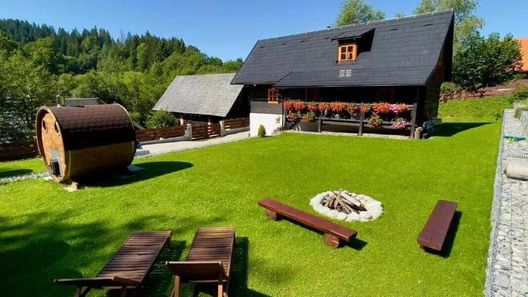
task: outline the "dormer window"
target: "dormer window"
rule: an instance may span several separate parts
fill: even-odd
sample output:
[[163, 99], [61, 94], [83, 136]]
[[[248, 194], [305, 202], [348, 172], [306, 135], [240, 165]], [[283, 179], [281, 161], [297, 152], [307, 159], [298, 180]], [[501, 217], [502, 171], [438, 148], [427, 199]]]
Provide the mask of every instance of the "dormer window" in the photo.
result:
[[353, 62], [357, 59], [358, 48], [356, 43], [348, 43], [344, 44], [340, 44], [338, 48], [338, 61], [339, 63], [344, 62]]

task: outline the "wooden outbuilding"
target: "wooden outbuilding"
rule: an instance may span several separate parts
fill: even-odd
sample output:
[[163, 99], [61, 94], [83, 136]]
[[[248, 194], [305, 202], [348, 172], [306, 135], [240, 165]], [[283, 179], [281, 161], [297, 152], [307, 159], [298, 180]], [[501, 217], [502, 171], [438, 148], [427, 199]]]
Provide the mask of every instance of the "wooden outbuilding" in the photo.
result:
[[108, 104], [106, 105], [98, 105], [71, 107], [42, 107], [37, 111], [36, 122], [36, 133], [39, 152], [42, 156], [50, 175], [58, 182], [68, 181], [73, 178], [90, 175], [96, 173], [102, 173], [125, 168], [132, 162], [136, 149], [134, 128], [128, 113], [124, 107], [118, 104]]

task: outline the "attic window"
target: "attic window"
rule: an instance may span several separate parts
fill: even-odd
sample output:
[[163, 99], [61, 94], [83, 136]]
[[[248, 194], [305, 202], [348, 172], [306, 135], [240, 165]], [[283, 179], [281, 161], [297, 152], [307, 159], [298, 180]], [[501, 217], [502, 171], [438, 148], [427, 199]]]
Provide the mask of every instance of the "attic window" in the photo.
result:
[[268, 88], [268, 103], [278, 103], [279, 99], [278, 89], [273, 87], [269, 87], [271, 88]]
[[338, 63], [345, 62], [355, 61], [357, 57], [357, 44], [355, 43], [345, 43], [347, 44], [343, 44], [339, 45], [338, 50]]

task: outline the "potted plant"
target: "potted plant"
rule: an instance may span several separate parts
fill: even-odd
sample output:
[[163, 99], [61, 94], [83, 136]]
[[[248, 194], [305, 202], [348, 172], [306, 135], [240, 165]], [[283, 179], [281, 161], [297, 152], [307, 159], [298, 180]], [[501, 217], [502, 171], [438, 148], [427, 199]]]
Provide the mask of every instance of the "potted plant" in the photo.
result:
[[301, 120], [298, 125], [300, 131], [317, 131], [317, 124], [315, 123], [316, 119], [316, 114], [313, 112], [307, 112], [302, 115], [302, 116]]
[[407, 120], [401, 117], [398, 117], [394, 119], [391, 124], [392, 128], [400, 130], [406, 129], [410, 124]]
[[381, 127], [383, 122], [382, 118], [377, 115], [372, 115], [368, 120], [369, 126], [373, 128], [379, 128]]

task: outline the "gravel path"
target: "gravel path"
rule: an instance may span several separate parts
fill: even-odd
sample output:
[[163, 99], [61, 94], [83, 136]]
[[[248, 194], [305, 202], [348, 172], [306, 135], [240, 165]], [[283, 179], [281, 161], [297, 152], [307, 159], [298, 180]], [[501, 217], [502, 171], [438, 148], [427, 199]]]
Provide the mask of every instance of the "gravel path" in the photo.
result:
[[528, 154], [528, 145], [527, 141], [513, 142], [505, 141], [504, 136], [520, 136], [524, 128], [520, 121], [513, 119], [513, 110], [507, 110], [504, 114], [501, 142], [497, 166], [492, 214], [492, 229], [488, 259], [486, 291], [485, 296], [528, 296], [528, 181], [521, 181], [508, 178], [504, 173], [503, 169], [506, 158], [514, 156], [522, 156]]
[[214, 145], [233, 142], [243, 140], [249, 138], [249, 131], [242, 132], [224, 136], [225, 137], [218, 137], [205, 140], [195, 141], [184, 141], [165, 143], [150, 144], [146, 145], [142, 145], [143, 150], [145, 150], [149, 152], [148, 156], [157, 155], [173, 152], [206, 147]]

